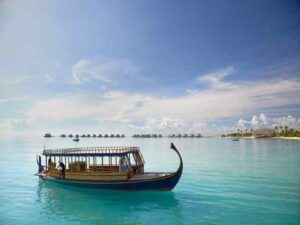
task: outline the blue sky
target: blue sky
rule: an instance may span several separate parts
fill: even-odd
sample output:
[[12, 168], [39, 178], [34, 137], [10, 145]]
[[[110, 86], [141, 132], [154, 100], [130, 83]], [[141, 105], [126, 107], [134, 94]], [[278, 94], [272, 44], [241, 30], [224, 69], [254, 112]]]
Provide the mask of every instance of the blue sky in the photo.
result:
[[287, 125], [300, 128], [300, 1], [229, 1], [50, 1], [46, 2], [34, 1], [1, 1], [0, 6], [0, 133], [33, 132], [123, 132], [127, 133], [144, 132], [158, 132], [163, 133], [192, 132], [214, 134], [231, 131], [239, 127], [246, 128], [264, 126]]

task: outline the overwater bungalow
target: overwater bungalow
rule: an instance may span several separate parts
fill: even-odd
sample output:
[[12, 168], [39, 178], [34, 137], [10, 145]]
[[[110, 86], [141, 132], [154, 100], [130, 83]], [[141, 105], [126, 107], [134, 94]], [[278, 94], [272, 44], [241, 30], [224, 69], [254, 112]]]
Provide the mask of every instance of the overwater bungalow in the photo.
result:
[[201, 134], [196, 134], [198, 135], [195, 137], [200, 138], [203, 136]]
[[43, 136], [47, 138], [49, 138], [53, 136], [49, 133], [47, 133]]
[[79, 142], [79, 137], [75, 137], [73, 140], [73, 141], [78, 142]]
[[135, 134], [131, 137], [135, 138], [139, 138], [141, 136], [139, 134]]
[[98, 137], [101, 138], [102, 136], [102, 134], [99, 134]]
[[153, 139], [154, 138], [157, 138], [158, 137], [157, 134], [152, 134]]
[[60, 137], [65, 138], [67, 136], [65, 134], [61, 134]]
[[110, 137], [113, 138], [116, 136], [113, 134], [111, 134]]
[[84, 134], [82, 134], [81, 137], [84, 138], [87, 136]]
[[159, 134], [158, 137], [161, 138], [162, 138], [162, 134]]
[[188, 134], [184, 134], [183, 137], [186, 138], [188, 137]]
[[177, 134], [176, 136], [177, 138], [181, 138], [183, 136], [181, 134]]
[[110, 136], [107, 134], [105, 134], [104, 137], [107, 138]]
[[189, 137], [194, 138], [196, 136], [194, 134], [190, 134]]
[[120, 138], [120, 134], [116, 134], [116, 138]]
[[68, 135], [69, 138], [73, 138], [73, 135], [71, 134]]
[[98, 136], [95, 134], [94, 133], [92, 137], [95, 138]]
[[90, 138], [92, 136], [89, 134], [88, 133], [86, 137]]
[[[42, 156], [37, 156], [38, 171], [35, 175], [45, 181], [84, 187], [89, 187], [102, 189], [125, 190], [159, 190], [168, 191], [172, 190], [180, 179], [183, 169], [183, 162], [180, 154], [172, 142], [171, 147], [178, 155], [180, 162], [178, 169], [174, 172], [144, 172], [144, 167], [145, 163], [139, 147], [100, 147], [78, 148], [54, 149], [46, 149], [41, 153], [45, 157], [42, 164]], [[57, 170], [58, 163], [65, 165], [63, 170]]]
[[125, 138], [125, 135], [123, 134], [122, 133], [121, 138]]
[[79, 135], [77, 134], [74, 136], [77, 138], [79, 138]]

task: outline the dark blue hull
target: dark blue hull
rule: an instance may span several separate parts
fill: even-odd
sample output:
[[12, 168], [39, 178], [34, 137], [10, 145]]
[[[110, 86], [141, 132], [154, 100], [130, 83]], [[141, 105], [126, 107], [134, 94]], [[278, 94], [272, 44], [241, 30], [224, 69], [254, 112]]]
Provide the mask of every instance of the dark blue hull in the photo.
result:
[[87, 187], [100, 189], [121, 190], [142, 190], [140, 191], [149, 190], [161, 190], [170, 191], [175, 187], [181, 176], [181, 172], [177, 171], [168, 175], [157, 178], [136, 180], [129, 180], [107, 181], [99, 180], [95, 181], [83, 180], [68, 179], [48, 177], [42, 177], [42, 179], [54, 182], [68, 185], [77, 186]]

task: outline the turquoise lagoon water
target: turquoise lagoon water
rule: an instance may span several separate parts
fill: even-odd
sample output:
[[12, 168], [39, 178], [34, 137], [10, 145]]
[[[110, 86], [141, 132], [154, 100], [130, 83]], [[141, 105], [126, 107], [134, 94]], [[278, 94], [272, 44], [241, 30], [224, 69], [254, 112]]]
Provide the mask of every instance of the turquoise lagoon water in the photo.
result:
[[184, 174], [175, 189], [171, 192], [145, 192], [107, 191], [66, 186], [44, 182], [32, 175], [37, 171], [35, 160], [35, 154], [43, 149], [44, 144], [49, 147], [100, 146], [128, 145], [139, 146], [145, 158], [147, 171], [175, 171], [178, 165], [178, 160], [176, 154], [168, 148], [172, 139], [166, 138], [156, 139], [135, 139], [131, 138], [119, 139], [90, 138], [83, 139], [78, 143], [73, 143], [70, 138], [22, 138], [0, 139], [0, 224], [132, 224], [262, 224], [300, 224], [300, 141], [294, 140], [270, 140], [266, 139], [256, 140], [241, 140], [235, 143], [229, 139], [212, 138], [176, 139], [172, 140], [181, 152], [184, 160]]

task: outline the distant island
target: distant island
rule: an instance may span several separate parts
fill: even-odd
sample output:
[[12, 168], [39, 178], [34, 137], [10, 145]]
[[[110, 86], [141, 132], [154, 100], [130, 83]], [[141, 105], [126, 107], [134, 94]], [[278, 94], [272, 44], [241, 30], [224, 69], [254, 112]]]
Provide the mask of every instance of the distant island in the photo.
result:
[[241, 130], [243, 129], [237, 129], [237, 132], [231, 133], [225, 135], [223, 133], [222, 137], [242, 138], [283, 138], [300, 139], [300, 132], [299, 130], [295, 130], [286, 126], [281, 126], [277, 127], [277, 126], [273, 128], [266, 128], [255, 129], [246, 130], [248, 129]]

